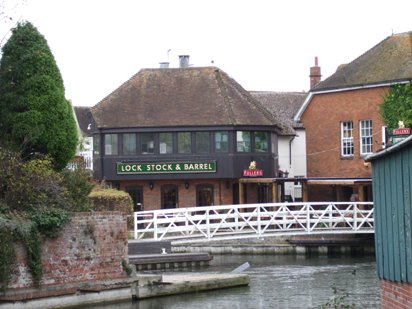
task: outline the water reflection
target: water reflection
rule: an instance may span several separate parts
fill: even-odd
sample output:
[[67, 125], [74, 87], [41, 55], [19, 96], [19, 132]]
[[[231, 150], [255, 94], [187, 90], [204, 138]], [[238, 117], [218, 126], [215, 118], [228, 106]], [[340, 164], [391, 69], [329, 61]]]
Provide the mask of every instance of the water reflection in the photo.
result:
[[225, 255], [215, 256], [210, 267], [180, 271], [181, 272], [229, 272], [245, 262], [249, 262], [251, 266], [244, 272], [250, 275], [250, 285], [246, 287], [233, 288], [165, 297], [115, 304], [84, 307], [85, 308], [126, 309], [159, 309], [196, 308], [200, 309], [237, 308], [318, 308], [321, 304], [325, 304], [333, 295], [332, 287], [335, 286], [338, 290], [338, 295], [348, 294], [344, 304], [355, 304], [357, 308], [379, 308], [379, 290], [375, 267], [375, 262], [372, 257], [354, 258], [338, 257], [340, 258], [321, 257], [252, 255]]

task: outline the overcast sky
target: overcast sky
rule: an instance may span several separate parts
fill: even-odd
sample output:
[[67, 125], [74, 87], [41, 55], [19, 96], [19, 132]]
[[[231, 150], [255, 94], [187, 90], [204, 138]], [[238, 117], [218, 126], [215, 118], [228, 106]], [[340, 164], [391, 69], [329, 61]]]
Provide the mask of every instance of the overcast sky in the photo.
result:
[[[171, 67], [178, 67], [178, 54], [189, 54], [191, 66], [217, 66], [231, 76], [247, 90], [278, 91], [309, 91], [309, 68], [314, 65], [314, 57], [318, 56], [323, 80], [331, 75], [340, 64], [350, 62], [393, 33], [412, 31], [412, 0], [350, 0], [342, 1], [320, 0], [232, 0], [115, 0], [26, 0], [26, 4], [17, 8], [15, 16], [31, 22], [47, 40], [64, 80], [67, 98], [76, 106], [92, 106], [96, 104], [142, 68], [158, 68], [160, 62], [169, 60]], [[0, 36], [4, 35], [10, 22], [0, 24]]]

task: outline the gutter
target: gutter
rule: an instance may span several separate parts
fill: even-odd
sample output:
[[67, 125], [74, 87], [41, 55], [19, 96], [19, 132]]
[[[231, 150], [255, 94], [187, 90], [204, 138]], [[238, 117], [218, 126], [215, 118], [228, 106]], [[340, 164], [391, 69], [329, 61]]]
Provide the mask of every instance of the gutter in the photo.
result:
[[405, 80], [403, 81], [397, 81], [387, 82], [375, 84], [369, 84], [349, 87], [343, 88], [338, 88], [326, 90], [315, 91], [309, 92], [309, 94], [300, 108], [296, 114], [294, 118], [295, 123], [296, 122], [300, 122], [300, 120], [302, 116], [309, 104], [313, 96], [319, 94], [325, 94], [339, 92], [349, 91], [353, 90], [368, 89], [387, 86], [390, 86], [398, 84], [404, 84], [409, 83], [412, 81], [410, 80]]

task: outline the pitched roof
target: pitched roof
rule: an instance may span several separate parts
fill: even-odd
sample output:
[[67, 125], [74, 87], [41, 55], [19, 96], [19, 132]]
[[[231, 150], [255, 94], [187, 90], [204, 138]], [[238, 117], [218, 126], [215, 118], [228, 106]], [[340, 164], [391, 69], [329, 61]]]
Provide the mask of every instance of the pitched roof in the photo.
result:
[[224, 72], [215, 67], [192, 67], [188, 68], [146, 69], [141, 70], [91, 109], [95, 120], [99, 128], [150, 127], [236, 125], [278, 125], [277, 121], [265, 108], [234, 80]]
[[91, 136], [93, 131], [96, 127], [94, 120], [90, 111], [90, 107], [77, 106], [73, 106], [74, 110], [78, 125], [79, 125], [80, 129], [85, 136]]
[[399, 33], [388, 37], [350, 63], [345, 65], [341, 65], [334, 74], [314, 87], [312, 91], [340, 88], [385, 82], [407, 80], [412, 78], [412, 32]]
[[281, 124], [282, 131], [281, 134], [284, 135], [288, 135], [295, 134], [295, 128], [302, 127], [302, 124], [294, 121], [293, 118], [305, 100], [308, 94], [304, 92], [282, 92], [260, 91], [250, 91], [251, 95], [260, 101], [267, 110], [271, 112], [274, 116], [278, 118]]

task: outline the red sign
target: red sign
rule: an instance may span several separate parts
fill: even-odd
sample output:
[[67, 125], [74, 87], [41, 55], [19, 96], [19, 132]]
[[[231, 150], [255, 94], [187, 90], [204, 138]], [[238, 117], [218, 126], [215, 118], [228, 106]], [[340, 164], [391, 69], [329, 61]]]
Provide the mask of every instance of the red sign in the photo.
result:
[[255, 169], [257, 170], [243, 170], [243, 176], [246, 177], [250, 177], [263, 176], [263, 170], [259, 170]]
[[398, 129], [393, 129], [393, 130], [392, 134], [395, 135], [410, 135], [410, 128], [396, 128]]

